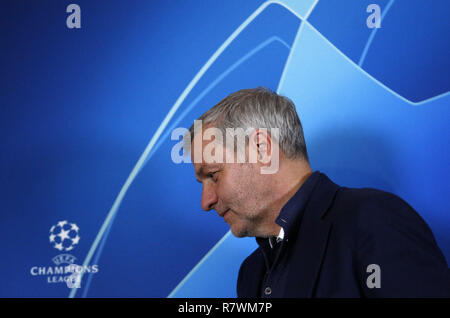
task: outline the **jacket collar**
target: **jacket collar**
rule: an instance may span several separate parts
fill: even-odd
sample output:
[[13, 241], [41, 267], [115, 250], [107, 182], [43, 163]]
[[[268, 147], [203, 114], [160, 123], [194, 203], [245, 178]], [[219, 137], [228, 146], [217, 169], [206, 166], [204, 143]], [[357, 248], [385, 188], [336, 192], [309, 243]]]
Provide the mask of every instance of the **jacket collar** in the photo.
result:
[[[320, 178], [321, 172], [315, 171], [309, 176], [293, 196], [288, 201], [283, 207], [275, 221], [283, 230], [283, 239], [285, 240], [296, 233], [306, 205], [310, 197], [313, 190]], [[264, 253], [265, 254], [270, 251], [269, 244], [270, 246], [269, 240], [266, 238], [257, 237], [256, 240], [258, 244]], [[265, 255], [267, 266], [268, 265], [267, 256]]]
[[[290, 281], [290, 286], [299, 286], [294, 290], [286, 290], [284, 297], [297, 297], [306, 298], [314, 296], [316, 283], [326, 249], [329, 235], [331, 230], [331, 220], [325, 217], [329, 209], [332, 204], [339, 186], [334, 183], [323, 173], [316, 171], [309, 177], [298, 191], [288, 202], [280, 212], [279, 216], [275, 222], [284, 228], [285, 234], [285, 240], [283, 243], [291, 253], [290, 262], [296, 266], [288, 266]], [[261, 249], [268, 243], [266, 239], [256, 238]], [[258, 295], [257, 284], [249, 288], [254, 289], [251, 294]]]
[[308, 200], [301, 215], [301, 223], [297, 218], [290, 229], [291, 238], [287, 244], [292, 245], [290, 249], [292, 254], [290, 260], [295, 266], [290, 266], [290, 274], [292, 286], [299, 286], [298, 290], [292, 292], [292, 296], [289, 292], [284, 297], [313, 297], [318, 276], [325, 253], [332, 224], [330, 218], [326, 218], [325, 216], [333, 202], [339, 186], [334, 183], [323, 173], [318, 173], [317, 180]]
[[321, 177], [321, 173], [319, 171], [315, 171], [307, 178], [300, 188], [289, 200], [284, 206], [281, 210], [278, 217], [276, 218], [275, 222], [283, 228], [285, 234], [285, 238], [289, 238], [289, 236], [295, 235], [296, 230], [302, 218], [305, 208], [310, 197], [314, 189]]

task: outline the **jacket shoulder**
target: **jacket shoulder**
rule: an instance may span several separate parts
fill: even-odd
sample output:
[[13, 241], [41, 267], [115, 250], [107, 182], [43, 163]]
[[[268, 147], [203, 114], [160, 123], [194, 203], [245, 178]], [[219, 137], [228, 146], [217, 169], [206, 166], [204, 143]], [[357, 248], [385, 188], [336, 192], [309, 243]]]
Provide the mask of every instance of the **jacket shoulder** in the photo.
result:
[[377, 264], [383, 273], [383, 287], [379, 289], [369, 289], [365, 284], [361, 285], [365, 295], [369, 297], [448, 297], [450, 293], [450, 284], [446, 260], [438, 246], [431, 230], [424, 220], [410, 205], [397, 195], [384, 191], [368, 188], [340, 188], [334, 202], [330, 216], [333, 215], [333, 224], [334, 238], [341, 247], [343, 243], [352, 248], [357, 277], [367, 277], [366, 268], [372, 264]]
[[354, 188], [340, 187], [336, 196], [334, 204], [334, 209], [340, 212], [334, 214], [337, 220], [342, 219], [352, 225], [367, 231], [373, 230], [378, 231], [381, 224], [390, 224], [399, 222], [400, 224], [415, 226], [431, 232], [428, 226], [421, 216], [404, 200], [400, 197], [392, 193], [381, 190], [370, 188]]

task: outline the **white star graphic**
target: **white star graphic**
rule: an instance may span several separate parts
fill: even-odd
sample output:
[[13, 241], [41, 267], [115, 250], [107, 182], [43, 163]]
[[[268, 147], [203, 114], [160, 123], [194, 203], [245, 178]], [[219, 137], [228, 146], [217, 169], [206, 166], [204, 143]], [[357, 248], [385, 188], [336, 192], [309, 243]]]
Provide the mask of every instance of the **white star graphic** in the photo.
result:
[[67, 238], [69, 238], [68, 233], [71, 231], [69, 230], [61, 230], [61, 232], [57, 235], [60, 236], [62, 241]]
[[71, 226], [71, 230], [73, 230], [78, 231], [79, 229], [79, 227], [74, 223], [72, 223]]
[[67, 221], [66, 220], [62, 221], [61, 221], [56, 224], [58, 225], [62, 228], [66, 223], [67, 225]]
[[77, 236], [72, 240], [73, 244], [74, 245], [78, 244], [78, 243], [80, 239], [80, 238], [81, 237]]
[[51, 234], [49, 238], [51, 243], [52, 242], [53, 242], [56, 236], [53, 234]]
[[63, 246], [62, 243], [58, 243], [57, 245], [56, 243], [54, 247], [59, 250], [61, 250], [59, 251], [63, 250]]

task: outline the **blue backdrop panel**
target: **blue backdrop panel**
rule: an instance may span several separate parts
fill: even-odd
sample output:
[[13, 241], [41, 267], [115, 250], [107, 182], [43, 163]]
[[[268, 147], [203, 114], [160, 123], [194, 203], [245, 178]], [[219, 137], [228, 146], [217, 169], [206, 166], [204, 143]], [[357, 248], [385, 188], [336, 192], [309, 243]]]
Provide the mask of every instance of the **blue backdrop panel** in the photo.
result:
[[[253, 238], [236, 239], [228, 231], [228, 226], [214, 212], [206, 213], [200, 210], [201, 185], [195, 182], [192, 165], [171, 162], [171, 149], [180, 140], [171, 140], [171, 132], [178, 127], [189, 127], [196, 118], [231, 92], [244, 88], [266, 86], [293, 99], [303, 124], [312, 167], [326, 173], [337, 183], [348, 186], [380, 188], [397, 194], [410, 203], [430, 225], [445, 256], [450, 260], [449, 168], [450, 136], [448, 129], [450, 97], [449, 23], [443, 14], [450, 9], [449, 1], [364, 0], [208, 1], [195, 0], [159, 1], [85, 1], [76, 1], [81, 9], [81, 29], [66, 28], [67, 6], [75, 1], [4, 1], [0, 5], [1, 36], [0, 153], [0, 239], [1, 297], [235, 297], [237, 273], [242, 260], [257, 247]], [[67, 275], [47, 272], [57, 267], [54, 258], [63, 253], [70, 254], [74, 263], [99, 268], [82, 276], [80, 288], [69, 289], [59, 278]], [[80, 241], [69, 251], [58, 251], [49, 240], [51, 227], [64, 220], [77, 224]], [[366, 6], [376, 2], [381, 8], [381, 29], [368, 29]]]

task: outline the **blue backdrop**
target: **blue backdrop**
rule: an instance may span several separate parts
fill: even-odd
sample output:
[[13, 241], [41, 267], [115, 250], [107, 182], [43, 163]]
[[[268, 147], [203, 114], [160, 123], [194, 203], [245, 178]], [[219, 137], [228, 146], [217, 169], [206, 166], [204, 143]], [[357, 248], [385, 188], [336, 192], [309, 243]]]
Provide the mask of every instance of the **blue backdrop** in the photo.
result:
[[[203, 213], [200, 207], [201, 184], [196, 183], [191, 165], [172, 163], [170, 150], [178, 141], [171, 140], [170, 134], [175, 127], [189, 127], [194, 120], [228, 94], [242, 88], [266, 86], [291, 98], [296, 104], [303, 125], [313, 170], [323, 171], [338, 184], [357, 187], [376, 187], [399, 195], [412, 205], [431, 227], [446, 258], [450, 260], [449, 167], [450, 45], [450, 23], [445, 14], [450, 8], [449, 1], [397, 0], [294, 0], [272, 1], [250, 0], [204, 1], [200, 0], [146, 1], [9, 1], [0, 3], [1, 59], [0, 142], [0, 297], [234, 297], [237, 272], [243, 259], [257, 247], [253, 238], [237, 239], [229, 234], [227, 225], [214, 213]], [[83, 274], [80, 288], [70, 290], [59, 278], [53, 258], [63, 253], [73, 255], [78, 265], [97, 266], [99, 271]], [[59, 251], [49, 239], [51, 227], [64, 220], [77, 225], [80, 240], [71, 250]], [[66, 27], [67, 6], [75, 2], [81, 9], [81, 29]], [[370, 29], [365, 23], [371, 13], [365, 10], [373, 2], [381, 7], [381, 29]]]

